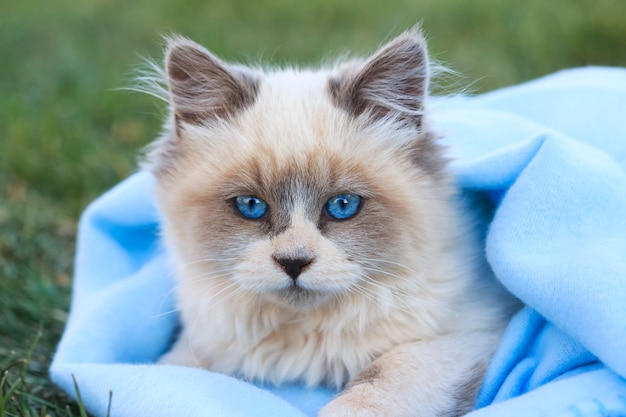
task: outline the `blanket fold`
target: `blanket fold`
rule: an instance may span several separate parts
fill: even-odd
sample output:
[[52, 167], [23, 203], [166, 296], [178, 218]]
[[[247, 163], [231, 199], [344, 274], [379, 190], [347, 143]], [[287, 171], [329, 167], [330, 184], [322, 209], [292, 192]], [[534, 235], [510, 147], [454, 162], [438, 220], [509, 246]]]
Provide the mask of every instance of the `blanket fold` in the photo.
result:
[[[626, 70], [614, 68], [585, 68], [565, 71], [535, 81], [473, 97], [434, 99], [431, 105], [435, 127], [446, 135], [445, 141], [454, 159], [451, 165], [460, 188], [487, 195], [496, 207], [487, 227], [485, 254], [498, 279], [526, 306], [513, 318], [487, 371], [472, 417], [558, 416], [585, 417], [626, 415], [626, 124], [624, 114], [626, 99]], [[312, 416], [336, 394], [332, 390], [291, 385], [279, 387], [259, 386], [203, 370], [153, 365], [176, 336], [178, 319], [173, 300], [174, 283], [167, 253], [158, 243], [159, 218], [152, 197], [154, 178], [141, 171], [106, 193], [86, 210], [80, 222], [72, 305], [67, 325], [50, 370], [52, 380], [73, 395], [72, 374], [76, 377], [86, 407], [95, 416], [105, 416], [111, 389], [113, 416]]]

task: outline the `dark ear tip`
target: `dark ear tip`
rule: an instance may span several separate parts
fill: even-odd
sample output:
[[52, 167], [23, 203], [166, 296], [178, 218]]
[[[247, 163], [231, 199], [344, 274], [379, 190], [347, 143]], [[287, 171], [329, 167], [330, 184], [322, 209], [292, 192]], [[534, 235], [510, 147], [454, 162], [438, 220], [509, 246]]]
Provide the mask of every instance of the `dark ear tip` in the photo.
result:
[[409, 50], [422, 52], [425, 56], [427, 53], [427, 43], [420, 26], [416, 26], [404, 32], [391, 41], [388, 46], [401, 48]]
[[164, 37], [166, 48], [166, 56], [173, 52], [177, 50], [183, 50], [187, 48], [198, 49], [204, 49], [203, 47], [195, 42], [184, 36], [177, 34], [172, 34]]
[[426, 38], [421, 23], [418, 23], [411, 28], [405, 31], [404, 33], [409, 37], [420, 43], [426, 43]]
[[185, 80], [189, 78], [188, 71], [195, 66], [202, 62], [208, 63], [215, 60], [210, 53], [202, 46], [180, 35], [172, 35], [165, 38], [166, 43], [165, 62], [165, 67], [169, 77], [175, 80]]
[[188, 48], [193, 47], [194, 43], [190, 40], [180, 35], [175, 34], [164, 37], [165, 45], [165, 60], [166, 64], [168, 63], [180, 55], [181, 52]]

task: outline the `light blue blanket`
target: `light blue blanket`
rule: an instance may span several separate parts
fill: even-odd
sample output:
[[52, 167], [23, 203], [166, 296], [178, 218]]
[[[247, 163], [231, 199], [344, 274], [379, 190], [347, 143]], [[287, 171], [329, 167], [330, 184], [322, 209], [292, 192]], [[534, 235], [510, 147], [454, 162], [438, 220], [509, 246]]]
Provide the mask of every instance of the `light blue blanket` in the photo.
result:
[[[473, 417], [626, 416], [626, 184], [626, 69], [591, 68], [566, 71], [528, 83], [475, 97], [435, 100], [432, 104], [437, 127], [444, 132], [455, 161], [451, 164], [462, 187], [484, 193], [496, 203], [496, 211], [487, 229], [486, 256], [500, 281], [527, 305], [514, 317], [488, 370]], [[137, 173], [101, 197], [86, 210], [80, 223], [73, 298], [69, 320], [50, 371], [53, 380], [72, 395], [74, 374], [85, 404], [92, 414], [104, 417], [112, 390], [112, 417], [133, 416], [314, 416], [319, 408], [333, 397], [334, 392], [321, 388], [308, 390], [300, 386], [260, 387], [207, 371], [152, 364], [170, 345], [177, 325], [172, 293], [173, 282], [166, 252], [161, 251], [158, 239], [158, 216], [152, 200], [153, 179], [147, 173]]]

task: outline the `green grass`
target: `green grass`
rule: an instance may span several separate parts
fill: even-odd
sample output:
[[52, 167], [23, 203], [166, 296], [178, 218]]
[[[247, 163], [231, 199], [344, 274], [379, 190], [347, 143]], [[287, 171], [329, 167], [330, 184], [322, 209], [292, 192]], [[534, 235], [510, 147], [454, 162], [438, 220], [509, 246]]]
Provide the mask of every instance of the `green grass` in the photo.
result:
[[459, 86], [472, 84], [473, 90], [482, 91], [530, 79], [562, 68], [589, 64], [626, 65], [623, 43], [626, 38], [626, 3], [622, 0], [529, 0], [523, 3], [492, 0], [324, 0], [318, 1], [272, 0], [258, 1], [230, 0], [203, 1], [157, 0], [60, 0], [55, 1], [3, 0], [0, 15], [0, 416], [79, 415], [80, 411], [74, 404], [67, 408], [69, 400], [47, 380], [46, 371], [65, 321], [69, 303], [77, 216], [89, 201], [136, 169], [136, 153], [156, 135], [164, 109], [150, 97], [118, 90], [130, 84], [132, 68], [141, 63], [140, 55], [161, 57], [161, 34], [178, 32], [195, 39], [226, 59], [269, 64], [312, 63], [351, 51], [362, 54], [373, 50], [381, 41], [421, 20], [427, 33], [433, 55], [464, 75]]

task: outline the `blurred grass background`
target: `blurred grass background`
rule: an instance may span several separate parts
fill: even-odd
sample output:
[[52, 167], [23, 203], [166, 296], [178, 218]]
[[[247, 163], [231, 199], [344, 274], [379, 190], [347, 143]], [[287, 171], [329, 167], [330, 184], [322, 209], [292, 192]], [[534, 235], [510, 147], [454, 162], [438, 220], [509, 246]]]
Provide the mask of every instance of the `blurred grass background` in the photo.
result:
[[470, 85], [476, 93], [527, 80], [566, 67], [585, 65], [626, 65], [626, 0], [528, 0], [520, 3], [501, 0], [322, 0], [318, 1], [272, 0], [253, 1], [235, 0], [103, 0], [79, 1], [0, 0], [0, 416], [71, 415], [80, 411], [46, 379], [46, 370], [66, 319], [69, 303], [76, 222], [86, 203], [136, 170], [136, 155], [158, 132], [164, 108], [150, 97], [118, 90], [130, 84], [134, 67], [141, 63], [140, 55], [161, 58], [161, 35], [176, 32], [189, 36], [228, 60], [273, 64], [291, 63], [310, 64], [351, 51], [360, 54], [372, 52], [384, 39], [422, 21], [434, 56], [465, 76], [458, 86]]

